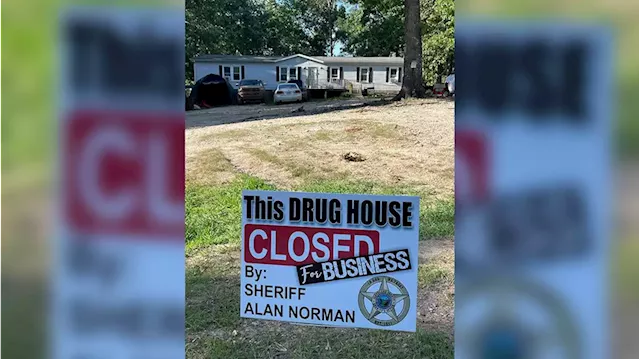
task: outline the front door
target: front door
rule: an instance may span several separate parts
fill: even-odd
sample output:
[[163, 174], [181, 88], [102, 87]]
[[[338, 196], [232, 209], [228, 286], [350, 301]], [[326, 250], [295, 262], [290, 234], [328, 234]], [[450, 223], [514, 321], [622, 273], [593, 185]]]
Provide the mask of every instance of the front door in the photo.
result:
[[307, 70], [307, 75], [306, 84], [308, 88], [317, 88], [318, 78], [318, 68], [316, 67], [309, 67]]

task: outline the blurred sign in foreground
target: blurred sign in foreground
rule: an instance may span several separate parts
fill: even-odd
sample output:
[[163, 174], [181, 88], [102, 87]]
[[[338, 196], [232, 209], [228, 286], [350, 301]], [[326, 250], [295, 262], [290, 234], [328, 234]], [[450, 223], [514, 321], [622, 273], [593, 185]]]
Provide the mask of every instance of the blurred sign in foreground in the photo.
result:
[[139, 358], [170, 359], [184, 357], [184, 117], [182, 103], [184, 24], [182, 11], [88, 8], [70, 10], [62, 17], [62, 32], [60, 153], [58, 224], [53, 243], [55, 256], [53, 281], [52, 340], [54, 358], [63, 359]]
[[610, 155], [609, 136], [612, 116], [610, 104], [612, 89], [609, 39], [607, 29], [572, 24], [479, 22], [462, 18], [456, 22], [456, 248], [456, 297], [455, 316], [456, 358], [535, 358], [600, 359], [608, 357], [607, 285], [606, 281], [608, 234]]

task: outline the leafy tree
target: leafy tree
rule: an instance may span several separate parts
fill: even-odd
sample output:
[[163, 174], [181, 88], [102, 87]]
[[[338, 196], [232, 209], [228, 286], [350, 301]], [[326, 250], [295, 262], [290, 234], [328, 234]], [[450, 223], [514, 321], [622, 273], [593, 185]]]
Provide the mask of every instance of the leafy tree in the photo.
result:
[[421, 10], [423, 41], [422, 51], [423, 63], [423, 77], [429, 83], [441, 82], [443, 76], [450, 74], [453, 69], [454, 63], [454, 49], [455, 45], [454, 34], [454, 0], [421, 0]]
[[298, 13], [299, 9], [295, 8], [292, 0], [279, 1], [275, 0], [267, 0], [265, 5], [266, 17], [264, 34], [266, 41], [266, 46], [262, 50], [262, 54], [270, 56], [284, 56], [296, 53], [309, 53], [315, 51], [303, 26], [304, 24]]
[[403, 32], [404, 9], [403, 0], [348, 0], [353, 7], [339, 23], [339, 29], [344, 35], [344, 51], [357, 56], [389, 56], [393, 54], [402, 55], [404, 47]]
[[192, 58], [200, 54], [233, 54], [275, 56], [282, 56], [300, 53], [315, 55], [322, 55], [330, 53], [336, 41], [341, 40], [344, 35], [340, 32], [336, 25], [340, 19], [345, 17], [345, 9], [336, 5], [336, 0], [186, 0], [185, 16], [186, 20], [185, 48], [186, 52], [185, 67], [187, 80], [193, 78], [193, 65]]
[[312, 51], [308, 54], [317, 55], [332, 54], [332, 52], [335, 42], [343, 39], [341, 34], [338, 30], [337, 25], [339, 20], [345, 17], [346, 13], [344, 7], [338, 5], [336, 0], [284, 0], [285, 3], [289, 2], [294, 11], [297, 16], [296, 20], [300, 23], [307, 37]]
[[233, 54], [237, 52], [247, 55], [262, 54], [267, 42], [264, 35], [266, 30], [267, 14], [255, 1], [249, 0], [186, 0], [185, 17], [186, 22], [185, 27], [185, 67], [187, 78], [193, 78], [193, 67], [191, 59], [198, 54]]
[[[404, 0], [186, 0], [186, 33], [185, 48], [186, 52], [185, 67], [187, 79], [193, 79], [193, 67], [192, 58], [200, 54], [230, 54], [282, 56], [298, 53], [313, 55], [331, 54], [337, 40], [344, 44], [343, 51], [356, 56], [389, 56], [393, 54], [408, 57], [409, 51], [405, 51], [405, 10], [410, 6], [409, 16], [412, 23], [419, 21], [421, 25], [423, 47], [418, 56], [410, 56], [423, 61], [419, 71], [429, 83], [448, 73], [453, 64], [454, 31], [454, 0], [415, 0], [410, 0], [407, 5]], [[419, 11], [414, 8], [416, 3], [420, 4]], [[405, 63], [405, 76], [413, 71], [407, 71]]]
[[[356, 56], [388, 56], [395, 53], [401, 56], [405, 55], [404, 13], [405, 5], [404, 0], [348, 0], [353, 7], [339, 23], [339, 28], [346, 34], [345, 47], [346, 51]], [[422, 25], [422, 75], [425, 81], [431, 84], [452, 70], [454, 59], [454, 0], [420, 0], [420, 21]]]

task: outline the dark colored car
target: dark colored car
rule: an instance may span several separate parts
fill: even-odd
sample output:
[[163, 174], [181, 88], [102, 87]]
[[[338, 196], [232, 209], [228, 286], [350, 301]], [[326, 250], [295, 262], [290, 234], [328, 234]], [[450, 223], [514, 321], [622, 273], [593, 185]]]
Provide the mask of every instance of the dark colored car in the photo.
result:
[[288, 83], [295, 83], [302, 92], [302, 97], [303, 101], [306, 101], [308, 98], [308, 94], [307, 89], [302, 80], [289, 80]]
[[259, 80], [243, 80], [238, 83], [238, 104], [242, 104], [250, 102], [256, 102], [261, 103], [265, 101], [265, 90], [264, 83]]

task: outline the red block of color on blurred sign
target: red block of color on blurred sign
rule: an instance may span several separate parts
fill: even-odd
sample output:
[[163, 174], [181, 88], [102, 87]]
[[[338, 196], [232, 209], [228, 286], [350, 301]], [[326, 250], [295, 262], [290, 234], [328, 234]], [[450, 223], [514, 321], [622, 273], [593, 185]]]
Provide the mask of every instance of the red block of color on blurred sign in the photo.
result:
[[488, 195], [488, 146], [483, 133], [478, 131], [462, 130], [457, 130], [455, 134], [456, 168], [457, 175], [461, 172], [460, 177], [456, 177], [455, 193], [457, 202], [478, 202], [486, 200]]
[[64, 154], [65, 221], [70, 228], [87, 233], [147, 235], [165, 235], [172, 240], [183, 240], [184, 226], [184, 124], [182, 112], [171, 115], [139, 112], [89, 111], [80, 111], [72, 114], [64, 126], [63, 140]]
[[379, 253], [379, 243], [380, 239], [379, 232], [368, 230], [356, 230], [337, 228], [322, 228], [287, 226], [255, 225], [249, 224], [244, 227], [244, 257], [246, 263], [255, 263], [293, 266], [365, 255]]

